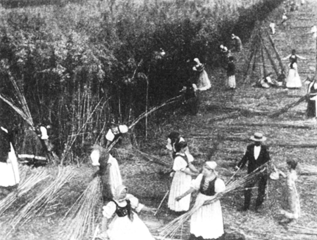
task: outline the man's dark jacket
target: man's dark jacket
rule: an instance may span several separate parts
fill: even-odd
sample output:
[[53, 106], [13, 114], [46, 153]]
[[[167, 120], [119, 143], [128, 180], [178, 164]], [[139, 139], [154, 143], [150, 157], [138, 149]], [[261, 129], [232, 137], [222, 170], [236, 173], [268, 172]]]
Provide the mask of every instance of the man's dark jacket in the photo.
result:
[[261, 145], [261, 149], [259, 155], [257, 159], [254, 158], [254, 148], [255, 144], [254, 143], [252, 144], [247, 146], [247, 150], [245, 154], [237, 166], [240, 168], [243, 168], [248, 161], [248, 173], [250, 173], [252, 172], [260, 166], [268, 162], [270, 159], [268, 148], [264, 145]]

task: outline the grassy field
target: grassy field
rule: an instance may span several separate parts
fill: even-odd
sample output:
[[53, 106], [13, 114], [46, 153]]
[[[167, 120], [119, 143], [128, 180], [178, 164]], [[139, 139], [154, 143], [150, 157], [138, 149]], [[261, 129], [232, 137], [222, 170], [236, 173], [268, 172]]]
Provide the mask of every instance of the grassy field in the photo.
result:
[[[224, 85], [225, 77], [223, 70], [209, 72], [213, 85], [212, 89], [201, 94], [201, 104], [199, 114], [195, 116], [184, 115], [179, 110], [172, 116], [169, 122], [164, 122], [150, 132], [148, 141], [140, 148], [149, 155], [142, 154], [132, 149], [124, 151], [119, 149], [118, 157], [124, 181], [131, 193], [140, 198], [140, 201], [152, 207], [157, 207], [169, 187], [170, 178], [163, 172], [167, 172], [172, 163], [165, 148], [166, 135], [172, 130], [180, 132], [188, 141], [190, 149], [196, 160], [196, 165], [200, 167], [204, 161], [210, 158], [218, 162], [219, 168], [219, 176], [227, 182], [234, 172], [233, 168], [237, 162], [242, 157], [250, 136], [256, 131], [262, 131], [267, 137], [272, 159], [276, 166], [285, 171], [285, 160], [294, 159], [298, 161], [303, 173], [306, 168], [313, 169], [316, 165], [317, 148], [316, 121], [305, 119], [306, 102], [304, 102], [276, 118], [269, 118], [269, 114], [295, 101], [306, 93], [306, 85], [298, 90], [253, 88], [250, 82], [243, 83], [245, 61], [241, 60], [238, 65], [237, 83], [238, 87], [235, 92], [225, 91]], [[278, 223], [279, 217], [278, 210], [286, 206], [285, 188], [286, 180], [269, 181], [266, 201], [260, 214], [255, 212], [253, 206], [249, 212], [240, 212], [236, 210], [243, 205], [243, 192], [236, 192], [226, 195], [222, 200], [225, 227], [226, 231], [238, 231], [246, 235], [248, 240], [308, 240], [317, 239], [317, 235], [309, 235], [311, 229], [317, 229], [317, 219], [316, 176], [300, 174], [298, 188], [301, 198], [302, 215], [299, 220], [286, 228]], [[75, 169], [76, 174], [73, 181], [65, 185], [58, 199], [53, 199], [45, 210], [40, 212], [27, 223], [17, 227], [14, 232], [6, 237], [7, 221], [17, 213], [20, 205], [24, 205], [31, 195], [17, 203], [8, 211], [0, 217], [0, 240], [53, 240], [62, 239], [60, 231], [64, 223], [63, 216], [76, 200], [87, 185], [94, 170], [88, 166], [80, 166]], [[280, 53], [283, 57], [288, 55], [292, 48], [298, 49], [298, 54], [308, 59], [299, 63], [299, 72], [303, 82], [309, 73], [309, 66], [314, 66], [315, 56], [315, 41], [307, 33], [310, 29], [312, 22], [317, 21], [317, 3], [313, 0], [308, 0], [307, 5], [303, 6], [297, 11], [288, 14], [289, 18], [286, 27], [277, 27], [277, 33], [272, 36]], [[155, 236], [159, 236], [158, 229], [176, 217], [169, 214], [165, 202], [156, 216], [141, 212], [141, 216]], [[187, 239], [189, 232], [187, 222], [178, 234], [179, 239]], [[265, 24], [280, 21], [281, 16], [273, 12]], [[250, 80], [254, 82], [260, 73], [256, 72]], [[155, 164], [156, 157], [167, 166]], [[48, 169], [50, 175], [54, 176], [56, 169]], [[236, 179], [247, 173], [243, 172], [236, 176]], [[246, 43], [246, 56], [249, 47]]]

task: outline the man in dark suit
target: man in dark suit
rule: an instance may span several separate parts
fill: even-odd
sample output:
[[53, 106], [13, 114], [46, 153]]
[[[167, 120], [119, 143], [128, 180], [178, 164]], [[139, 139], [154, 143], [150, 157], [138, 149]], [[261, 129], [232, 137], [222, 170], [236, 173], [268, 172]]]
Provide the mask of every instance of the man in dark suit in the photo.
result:
[[[266, 146], [262, 144], [266, 139], [262, 133], [255, 133], [250, 139], [255, 142], [247, 146], [247, 149], [242, 159], [238, 164], [236, 168], [241, 170], [248, 162], [248, 174], [254, 171], [263, 165], [269, 163], [270, 159], [269, 152]], [[258, 176], [255, 180], [247, 183], [245, 187], [244, 193], [245, 199], [243, 210], [245, 211], [249, 209], [250, 205], [252, 189], [258, 183], [258, 196], [256, 202], [256, 212], [262, 204], [264, 200], [265, 195], [265, 191], [267, 183], [268, 174], [266, 169], [262, 174]]]

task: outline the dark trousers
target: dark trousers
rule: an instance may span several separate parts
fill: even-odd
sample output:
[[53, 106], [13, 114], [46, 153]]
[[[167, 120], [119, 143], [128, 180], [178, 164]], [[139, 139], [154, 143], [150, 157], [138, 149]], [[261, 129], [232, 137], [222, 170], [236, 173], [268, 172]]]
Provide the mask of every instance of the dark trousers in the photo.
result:
[[267, 175], [265, 174], [266, 175], [259, 176], [259, 178], [254, 181], [251, 182], [246, 184], [245, 187], [244, 193], [245, 199], [244, 207], [247, 208], [249, 208], [251, 200], [252, 192], [252, 188], [256, 185], [258, 185], [258, 195], [256, 201], [256, 207], [257, 207], [261, 206], [264, 200], [265, 195], [265, 191], [267, 183]]

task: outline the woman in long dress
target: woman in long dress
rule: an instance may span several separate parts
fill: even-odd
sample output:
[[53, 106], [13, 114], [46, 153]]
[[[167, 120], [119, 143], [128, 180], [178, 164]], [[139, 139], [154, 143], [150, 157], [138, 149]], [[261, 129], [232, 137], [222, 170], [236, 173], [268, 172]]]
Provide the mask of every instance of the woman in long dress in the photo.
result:
[[90, 157], [92, 161], [92, 165], [95, 166], [99, 166], [99, 170], [98, 173], [101, 178], [102, 186], [102, 191], [103, 201], [107, 201], [113, 198], [115, 188], [122, 184], [122, 179], [118, 163], [116, 159], [104, 148], [98, 145], [93, 145], [92, 150]]
[[0, 127], [0, 187], [1, 193], [5, 195], [9, 192], [11, 187], [15, 187], [20, 181], [20, 177], [18, 163], [16, 154], [11, 140], [9, 134], [8, 130], [2, 127]]
[[[147, 227], [144, 223], [138, 216], [137, 212], [141, 210], [149, 211], [154, 212], [155, 209], [147, 207], [140, 203], [139, 204], [139, 200], [132, 195], [127, 193], [127, 189], [124, 185], [119, 185], [115, 191], [114, 198], [106, 204], [103, 208], [103, 217], [101, 229], [101, 233], [97, 238], [105, 239], [109, 238], [111, 240], [155, 240], [151, 234]], [[109, 224], [109, 220], [114, 216], [113, 220]]]
[[176, 201], [175, 198], [184, 192], [191, 186], [192, 176], [197, 176], [198, 172], [194, 166], [191, 163], [192, 159], [188, 158], [186, 152], [188, 148], [186, 142], [182, 141], [175, 144], [176, 153], [173, 164], [173, 171], [174, 171], [172, 183], [170, 189], [168, 201], [168, 208], [175, 212], [183, 212], [188, 210], [190, 205], [191, 197], [190, 195], [186, 196], [185, 198], [180, 201]]
[[202, 91], [203, 91], [207, 90], [211, 88], [211, 83], [208, 76], [207, 72], [205, 70], [204, 65], [200, 62], [198, 58], [195, 58], [194, 61], [196, 64], [193, 68], [193, 70], [198, 72], [199, 73], [198, 80], [196, 86], [197, 84], [197, 90]]
[[298, 73], [298, 69], [297, 62], [298, 59], [307, 59], [296, 54], [296, 50], [294, 49], [293, 49], [291, 54], [281, 60], [285, 60], [289, 59], [290, 63], [289, 64], [289, 69], [288, 76], [286, 80], [286, 87], [289, 88], [301, 88], [302, 84], [300, 77]]
[[297, 162], [293, 160], [287, 160], [287, 169], [288, 167], [287, 176], [287, 183], [288, 197], [289, 211], [281, 210], [281, 213], [285, 218], [280, 221], [282, 222], [290, 222], [299, 218], [300, 214], [300, 201], [299, 194], [296, 187], [297, 174], [296, 172]]
[[196, 209], [191, 217], [190, 223], [190, 227], [191, 239], [216, 239], [221, 237], [224, 233], [223, 219], [221, 205], [219, 200], [209, 204], [202, 206], [206, 201], [214, 199], [216, 196], [225, 190], [225, 183], [218, 176], [215, 170], [217, 165], [215, 161], [207, 161], [204, 165], [202, 174], [199, 174], [192, 184], [191, 188], [182, 194], [175, 199], [179, 201], [196, 190], [198, 193], [193, 210]]

